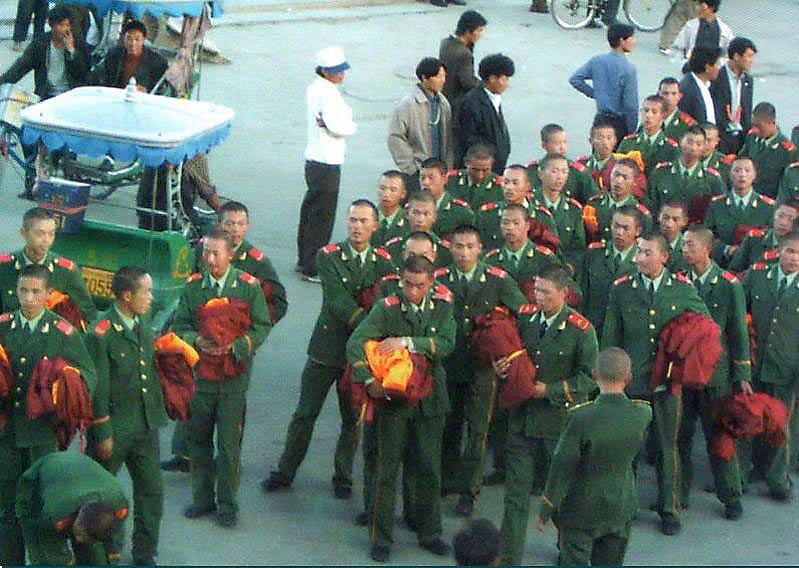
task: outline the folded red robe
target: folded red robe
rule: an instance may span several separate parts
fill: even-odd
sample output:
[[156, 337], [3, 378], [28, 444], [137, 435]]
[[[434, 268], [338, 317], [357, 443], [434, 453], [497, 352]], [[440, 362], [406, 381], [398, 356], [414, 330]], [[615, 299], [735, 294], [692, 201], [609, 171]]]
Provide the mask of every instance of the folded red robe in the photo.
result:
[[772, 447], [778, 447], [785, 442], [788, 411], [785, 405], [779, 400], [763, 393], [755, 393], [751, 395], [741, 393], [721, 400], [714, 410], [714, 417], [719, 425], [717, 433], [712, 442], [712, 452], [721, 459], [728, 461], [735, 455], [735, 441], [740, 438], [752, 438], [762, 436]]
[[191, 415], [190, 410], [191, 402], [195, 389], [192, 367], [198, 362], [199, 356], [193, 348], [174, 333], [170, 332], [155, 341], [155, 364], [163, 390], [165, 406], [167, 413], [172, 420], [187, 421]]
[[[199, 332], [202, 337], [210, 340], [220, 347], [227, 346], [245, 335], [251, 324], [251, 318], [248, 304], [241, 299], [224, 297], [222, 298], [213, 298], [198, 308], [197, 312], [199, 327]], [[241, 374], [246, 368], [246, 363], [235, 360], [231, 351], [223, 355], [212, 355], [201, 351], [197, 371], [199, 376], [204, 379], [215, 382], [220, 382]]]
[[549, 248], [554, 254], [557, 254], [560, 246], [560, 239], [549, 227], [537, 220], [531, 220], [528, 232], [528, 238], [535, 244]]
[[77, 329], [85, 333], [87, 328], [85, 321], [78, 307], [67, 294], [53, 290], [48, 296], [45, 303], [46, 309], [54, 312], [69, 322]]

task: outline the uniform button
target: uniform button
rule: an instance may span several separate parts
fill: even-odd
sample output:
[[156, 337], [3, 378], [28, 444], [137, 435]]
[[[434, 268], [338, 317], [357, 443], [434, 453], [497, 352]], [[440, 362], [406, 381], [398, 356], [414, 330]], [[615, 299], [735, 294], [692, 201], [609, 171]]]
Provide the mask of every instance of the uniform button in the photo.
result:
[[650, 315], [652, 316], [656, 315], [656, 310], [652, 309], [650, 309], [649, 312]]
[[778, 320], [775, 318], [773, 318], [772, 322], [775, 323], [777, 323]]
[[140, 347], [140, 352], [144, 352], [144, 348], [142, 347]]
[[142, 360], [144, 359], [140, 360], [140, 364], [141, 366], [145, 366], [146, 364], [144, 360]]
[[21, 356], [20, 361], [21, 364], [25, 364], [26, 362], [26, 358]]
[[23, 373], [21, 372], [19, 372], [18, 375], [19, 378], [22, 378], [23, 377]]
[[22, 391], [21, 387], [17, 387], [16, 392], [21, 393]]
[[655, 338], [653, 336], [651, 339], [650, 337], [650, 342], [653, 343], [655, 342]]
[[146, 388], [142, 388], [142, 393], [146, 394], [147, 393], [147, 389]]
[[16, 407], [20, 407], [20, 402], [18, 401], [14, 403], [15, 408]]
[[141, 378], [142, 380], [146, 380], [147, 379], [147, 375], [145, 374], [141, 374]]
[[650, 322], [649, 327], [650, 328], [648, 329], [653, 330], [656, 328], [655, 324], [651, 324]]

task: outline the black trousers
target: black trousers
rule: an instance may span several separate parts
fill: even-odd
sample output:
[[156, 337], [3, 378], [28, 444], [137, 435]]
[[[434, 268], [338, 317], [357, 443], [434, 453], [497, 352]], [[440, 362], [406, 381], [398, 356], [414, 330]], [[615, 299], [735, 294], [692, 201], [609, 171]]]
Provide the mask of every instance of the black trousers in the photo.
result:
[[300, 217], [297, 236], [298, 264], [304, 274], [309, 275], [316, 275], [315, 256], [319, 249], [330, 242], [334, 224], [340, 183], [340, 166], [321, 163], [308, 160], [305, 164], [305, 178], [307, 186], [307, 190], [301, 206]]
[[29, 26], [33, 15], [34, 23], [34, 38], [44, 35], [44, 25], [47, 17], [48, 9], [48, 4], [47, 0], [19, 0], [18, 5], [14, 28], [13, 40], [21, 42], [26, 40]]

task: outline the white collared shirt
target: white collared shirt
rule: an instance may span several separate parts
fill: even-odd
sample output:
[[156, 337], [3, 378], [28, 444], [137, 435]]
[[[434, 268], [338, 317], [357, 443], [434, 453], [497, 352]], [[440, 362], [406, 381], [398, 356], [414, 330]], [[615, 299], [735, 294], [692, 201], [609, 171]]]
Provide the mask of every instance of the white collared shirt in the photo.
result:
[[647, 290], [648, 290], [651, 282], [654, 286], [654, 290], [656, 293], [662, 281], [664, 275], [666, 271], [664, 269], [659, 276], [654, 279], [649, 278], [643, 274], [641, 274], [642, 280]]
[[501, 95], [493, 93], [487, 89], [483, 88], [496, 111], [499, 115], [501, 103]]
[[223, 276], [218, 279], [213, 276], [210, 272], [208, 274], [211, 285], [219, 288], [214, 292], [221, 294], [222, 290], [224, 289], [225, 283], [230, 272], [230, 264]]
[[748, 207], [751, 201], [754, 191], [750, 188], [748, 192], [745, 196], [741, 197], [733, 191], [731, 193], [733, 201], [733, 205], [737, 207], [743, 206], [744, 208]]
[[705, 121], [714, 124], [716, 123], [715, 108], [711, 93], [710, 92], [710, 82], [704, 83], [693, 71], [691, 74], [699, 88], [704, 104], [706, 112]]

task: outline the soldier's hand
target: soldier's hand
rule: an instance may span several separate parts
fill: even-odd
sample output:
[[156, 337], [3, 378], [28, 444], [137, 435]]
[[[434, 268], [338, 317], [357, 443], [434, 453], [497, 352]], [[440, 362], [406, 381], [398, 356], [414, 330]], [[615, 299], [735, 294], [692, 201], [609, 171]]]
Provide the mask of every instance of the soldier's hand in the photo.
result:
[[377, 399], [387, 398], [384, 390], [381, 383], [376, 380], [366, 386], [367, 394], [371, 397]]
[[503, 379], [507, 378], [508, 371], [510, 364], [508, 357], [503, 357], [499, 359], [492, 362], [493, 367], [496, 374], [499, 378]]
[[546, 384], [540, 381], [536, 381], [534, 384], [533, 393], [533, 398], [544, 398], [546, 394]]
[[404, 338], [400, 337], [390, 337], [381, 341], [378, 345], [378, 349], [379, 353], [383, 354], [387, 354], [393, 351], [404, 349], [406, 346], [406, 342]]
[[741, 381], [738, 383], [741, 393], [742, 393], [746, 395], [752, 395], [754, 392], [750, 382], [748, 381]]
[[540, 518], [538, 518], [535, 525], [536, 529], [541, 532], [544, 533], [549, 523]]
[[113, 451], [113, 437], [109, 437], [102, 440], [96, 442], [95, 450], [98, 458], [104, 461], [108, 460], [112, 457]]

